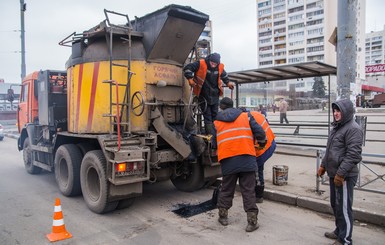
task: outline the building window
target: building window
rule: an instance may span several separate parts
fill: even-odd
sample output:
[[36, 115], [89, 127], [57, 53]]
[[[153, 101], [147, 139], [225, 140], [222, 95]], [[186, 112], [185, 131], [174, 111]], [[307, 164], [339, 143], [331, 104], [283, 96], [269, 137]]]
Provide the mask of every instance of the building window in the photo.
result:
[[271, 5], [271, 1], [264, 1], [266, 2], [262, 2], [258, 3], [258, 8], [266, 7], [267, 6]]
[[252, 98], [251, 96], [250, 101], [251, 106], [257, 106], [258, 104], [258, 99], [253, 97]]
[[319, 37], [315, 38], [309, 39], [307, 41], [307, 45], [308, 44], [320, 43], [324, 41], [324, 37]]
[[304, 6], [300, 6], [300, 7], [293, 8], [288, 10], [288, 13], [291, 14], [296, 12], [303, 11], [304, 10]]
[[289, 51], [289, 55], [294, 55], [303, 54], [304, 53], [304, 49], [294, 49], [296, 50], [291, 50]]
[[307, 17], [312, 17], [317, 15], [321, 15], [325, 12], [324, 11], [322, 8], [321, 10], [319, 10], [307, 13], [306, 16]]
[[245, 97], [241, 97], [240, 100], [240, 105], [246, 105], [246, 98]]
[[289, 17], [289, 21], [293, 21], [300, 20], [304, 19], [304, 14], [300, 14], [296, 15]]
[[306, 25], [308, 26], [322, 24], [323, 23], [323, 19], [319, 19], [317, 20], [307, 21]]
[[304, 62], [304, 57], [296, 57], [294, 58], [290, 58], [288, 59], [289, 63], [297, 63]]
[[293, 30], [303, 28], [305, 26], [304, 23], [297, 23], [299, 24], [289, 25], [288, 28], [289, 30]]
[[316, 52], [323, 51], [324, 50], [324, 46], [318, 46], [314, 47], [309, 47], [307, 48], [307, 52]]
[[304, 41], [302, 40], [297, 40], [299, 41], [289, 42], [289, 46], [292, 46], [303, 45]]
[[272, 61], [266, 61], [258, 63], [260, 64], [260, 66], [272, 65]]
[[274, 26], [282, 25], [286, 23], [286, 20], [284, 20], [280, 21], [274, 22]]
[[318, 34], [322, 35], [323, 32], [323, 28], [315, 28], [317, 29], [313, 29], [308, 31], [308, 35], [318, 35]]
[[303, 37], [304, 35], [304, 31], [299, 31], [301, 32], [297, 32], [289, 34], [289, 38], [294, 38]]
[[285, 12], [280, 13], [274, 14], [274, 19], [276, 19], [280, 18], [285, 17]]

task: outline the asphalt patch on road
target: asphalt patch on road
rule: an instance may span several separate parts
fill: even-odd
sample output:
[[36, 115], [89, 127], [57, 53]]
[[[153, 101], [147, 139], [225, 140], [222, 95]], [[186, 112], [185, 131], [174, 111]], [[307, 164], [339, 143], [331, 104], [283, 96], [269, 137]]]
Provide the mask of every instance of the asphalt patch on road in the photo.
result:
[[221, 186], [219, 186], [214, 189], [211, 199], [201, 203], [197, 204], [187, 204], [185, 203], [177, 204], [173, 207], [172, 212], [173, 212], [179, 216], [184, 218], [188, 218], [214, 209], [217, 208], [217, 201]]

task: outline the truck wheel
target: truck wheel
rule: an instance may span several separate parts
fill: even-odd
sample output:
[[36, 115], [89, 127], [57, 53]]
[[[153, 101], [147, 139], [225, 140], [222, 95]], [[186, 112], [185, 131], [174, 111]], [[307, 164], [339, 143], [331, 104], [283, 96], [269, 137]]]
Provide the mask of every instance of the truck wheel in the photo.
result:
[[42, 170], [41, 168], [33, 165], [32, 162], [32, 152], [29, 141], [29, 140], [28, 136], [24, 141], [23, 146], [23, 155], [24, 165], [27, 172], [31, 174], [39, 174]]
[[63, 195], [68, 196], [75, 196], [81, 194], [80, 179], [80, 166], [82, 159], [82, 154], [80, 150], [76, 145], [72, 144], [67, 144], [59, 147], [56, 153], [54, 164], [55, 170], [55, 178], [60, 190]]
[[205, 183], [204, 180], [203, 166], [198, 163], [184, 163], [180, 166], [183, 170], [177, 176], [173, 176], [172, 175], [171, 180], [173, 184], [178, 190], [186, 192], [190, 192], [198, 190], [202, 188]]
[[119, 201], [109, 202], [108, 197], [109, 186], [108, 180], [106, 174], [106, 160], [101, 150], [94, 150], [88, 152], [84, 157], [81, 165], [80, 172], [80, 177], [81, 187], [84, 199], [87, 205], [90, 210], [96, 213], [104, 213], [109, 212], [115, 210]]
[[134, 203], [135, 199], [136, 198], [127, 198], [129, 199], [124, 199], [119, 201], [119, 204], [118, 204], [116, 209], [118, 210], [127, 208], [129, 207]]
[[82, 142], [83, 143], [78, 143], [77, 146], [80, 150], [83, 156], [89, 151], [96, 149], [93, 147], [94, 146], [88, 143]]

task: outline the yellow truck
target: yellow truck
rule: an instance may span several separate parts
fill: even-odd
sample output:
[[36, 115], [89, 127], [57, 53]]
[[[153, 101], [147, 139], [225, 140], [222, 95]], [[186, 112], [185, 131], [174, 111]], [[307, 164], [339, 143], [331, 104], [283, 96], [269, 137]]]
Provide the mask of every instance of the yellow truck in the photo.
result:
[[[195, 191], [214, 182], [221, 174], [216, 155], [211, 146], [210, 136], [204, 134], [199, 111], [196, 104], [192, 103], [191, 91], [183, 76], [182, 69], [210, 17], [188, 6], [170, 5], [134, 20], [129, 20], [127, 15], [105, 10], [106, 19], [94, 27], [79, 34], [74, 32], [59, 43], [72, 49], [71, 55], [66, 63], [66, 70], [62, 71], [47, 70], [34, 72], [23, 79], [18, 114], [18, 121], [20, 136], [18, 140], [18, 149], [23, 151], [24, 164], [28, 173], [37, 174], [44, 170], [54, 172], [57, 183], [61, 193], [66, 196], [82, 195], [89, 209], [96, 213], [103, 213], [130, 206], [135, 198], [141, 195], [143, 182], [156, 182], [170, 179], [176, 188], [183, 191]], [[112, 17], [123, 18], [123, 24], [112, 24]]]

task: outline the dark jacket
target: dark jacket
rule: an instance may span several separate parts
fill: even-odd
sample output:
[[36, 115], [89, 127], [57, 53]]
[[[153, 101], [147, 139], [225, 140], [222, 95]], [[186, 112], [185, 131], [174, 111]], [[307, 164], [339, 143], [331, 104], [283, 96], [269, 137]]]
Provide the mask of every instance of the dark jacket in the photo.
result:
[[[209, 55], [205, 60], [207, 67], [207, 72], [205, 81], [203, 84], [199, 97], [206, 99], [208, 105], [213, 105], [219, 103], [219, 96], [220, 92], [218, 86], [218, 77], [219, 73], [218, 71], [218, 67], [212, 68], [209, 63]], [[192, 63], [188, 64], [183, 68], [184, 76], [188, 79], [193, 78], [195, 73], [199, 70], [200, 64], [199, 60]], [[220, 77], [223, 83], [227, 85], [229, 81], [227, 72], [224, 69]]]
[[[253, 171], [257, 171], [256, 157], [249, 155], [241, 155], [223, 159], [221, 162], [222, 175], [236, 174], [236, 173]], [[243, 111], [240, 109], [232, 108], [228, 108], [218, 113], [216, 120], [226, 122], [232, 122], [236, 120]], [[252, 131], [254, 138], [258, 141], [265, 141], [266, 135], [262, 127], [257, 123], [253, 117], [249, 113], [249, 119], [250, 127]]]
[[362, 159], [363, 132], [361, 127], [357, 124], [353, 118], [354, 116], [354, 110], [353, 103], [348, 99], [343, 99], [332, 103], [332, 107], [336, 106], [340, 109], [342, 118], [339, 122], [333, 121], [332, 126], [333, 126], [328, 139], [325, 156], [322, 158], [321, 166], [325, 168], [329, 176], [330, 177], [334, 178], [336, 174], [345, 178], [348, 177], [358, 176], [358, 169], [357, 165]]

